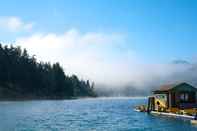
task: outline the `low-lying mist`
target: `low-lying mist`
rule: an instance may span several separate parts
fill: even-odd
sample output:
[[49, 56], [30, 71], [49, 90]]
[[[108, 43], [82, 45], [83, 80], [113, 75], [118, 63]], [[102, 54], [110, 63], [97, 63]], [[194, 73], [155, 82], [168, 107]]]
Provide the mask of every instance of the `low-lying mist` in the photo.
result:
[[96, 91], [99, 96], [146, 96], [151, 94], [151, 93], [154, 89], [158, 89], [161, 85], [168, 84], [172, 84], [177, 83], [186, 82], [193, 85], [193, 86], [197, 86], [197, 64], [193, 63], [190, 63], [186, 61], [181, 60], [177, 60], [170, 63], [171, 64], [153, 66], [152, 68], [150, 65], [148, 69], [141, 74], [139, 74], [142, 78], [134, 76], [130, 78], [130, 83], [129, 83], [122, 85], [104, 85], [100, 84], [96, 85], [95, 91]]

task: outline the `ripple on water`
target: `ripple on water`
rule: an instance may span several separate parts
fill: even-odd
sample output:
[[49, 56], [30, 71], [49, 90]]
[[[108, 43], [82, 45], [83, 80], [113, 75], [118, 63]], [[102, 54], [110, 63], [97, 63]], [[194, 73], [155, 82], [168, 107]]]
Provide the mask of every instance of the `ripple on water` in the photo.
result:
[[144, 113], [134, 112], [133, 109], [134, 106], [145, 103], [145, 99], [132, 99], [128, 98], [124, 99], [114, 98], [112, 99], [83, 99], [75, 100], [43, 101], [34, 101], [12, 102], [0, 102], [0, 124], [0, 130], [7, 131], [13, 131], [11, 130], [20, 131], [56, 131], [60, 131], [64, 130], [69, 131], [130, 131], [175, 131], [173, 130], [193, 131], [197, 130], [197, 127], [190, 125], [189, 121], [183, 122], [185, 121], [170, 118], [160, 117], [151, 116]]

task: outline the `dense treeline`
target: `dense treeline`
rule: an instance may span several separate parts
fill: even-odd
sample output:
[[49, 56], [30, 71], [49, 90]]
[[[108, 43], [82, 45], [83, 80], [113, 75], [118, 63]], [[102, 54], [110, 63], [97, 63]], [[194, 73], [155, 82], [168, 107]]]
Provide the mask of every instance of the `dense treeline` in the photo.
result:
[[12, 99], [19, 98], [24, 99], [40, 99], [44, 98], [49, 99], [61, 99], [74, 97], [87, 96], [95, 96], [93, 89], [94, 84], [90, 84], [89, 80], [85, 81], [83, 80], [79, 80], [76, 75], [69, 76], [65, 75], [63, 69], [59, 63], [51, 64], [50, 63], [38, 62], [35, 57], [28, 54], [26, 49], [22, 50], [20, 47], [6, 46], [8, 45], [2, 46], [0, 43], [0, 99]]

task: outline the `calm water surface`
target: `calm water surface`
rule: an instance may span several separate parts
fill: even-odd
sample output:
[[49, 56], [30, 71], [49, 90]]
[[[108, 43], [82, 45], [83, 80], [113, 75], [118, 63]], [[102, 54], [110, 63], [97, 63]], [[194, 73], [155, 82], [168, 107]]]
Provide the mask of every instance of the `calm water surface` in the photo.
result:
[[0, 131], [177, 131], [197, 131], [197, 126], [192, 126], [189, 121], [185, 121], [177, 119], [153, 116], [133, 111], [133, 106], [141, 104], [146, 103], [145, 99], [122, 98], [100, 99], [83, 99], [75, 100], [39, 101], [32, 101], [10, 102], [0, 102]]

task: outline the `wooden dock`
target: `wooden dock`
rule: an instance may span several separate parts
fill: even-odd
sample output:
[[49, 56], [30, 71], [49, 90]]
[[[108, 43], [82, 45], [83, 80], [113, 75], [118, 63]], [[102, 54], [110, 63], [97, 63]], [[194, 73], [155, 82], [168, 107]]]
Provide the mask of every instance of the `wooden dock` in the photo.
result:
[[194, 120], [195, 116], [184, 115], [180, 114], [170, 113], [163, 112], [151, 111], [150, 113], [154, 115], [161, 115], [171, 117], [179, 118], [191, 120]]

